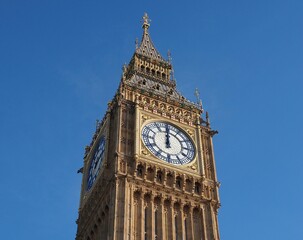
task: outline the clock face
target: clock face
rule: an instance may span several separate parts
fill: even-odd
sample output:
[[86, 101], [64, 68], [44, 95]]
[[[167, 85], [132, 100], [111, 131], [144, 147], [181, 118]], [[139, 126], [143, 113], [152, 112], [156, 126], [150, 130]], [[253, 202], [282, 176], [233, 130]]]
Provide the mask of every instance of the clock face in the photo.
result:
[[95, 181], [97, 177], [104, 157], [105, 147], [105, 138], [106, 137], [102, 136], [99, 141], [99, 143], [98, 143], [92, 158], [88, 174], [87, 185], [87, 190], [90, 190]]
[[188, 135], [182, 130], [168, 123], [162, 122], [153, 122], [144, 126], [141, 133], [142, 135], [142, 139], [145, 145], [149, 150], [152, 153], [158, 158], [172, 164], [177, 165], [181, 165], [190, 163], [194, 159], [195, 155], [195, 150], [194, 145], [192, 141]]

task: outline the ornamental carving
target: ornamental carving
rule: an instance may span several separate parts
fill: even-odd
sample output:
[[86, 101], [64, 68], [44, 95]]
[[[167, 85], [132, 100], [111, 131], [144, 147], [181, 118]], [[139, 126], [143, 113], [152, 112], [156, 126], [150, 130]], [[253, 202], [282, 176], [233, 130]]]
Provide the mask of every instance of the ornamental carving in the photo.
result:
[[142, 117], [142, 122], [144, 122], [152, 117], [146, 115], [142, 115], [141, 119]]

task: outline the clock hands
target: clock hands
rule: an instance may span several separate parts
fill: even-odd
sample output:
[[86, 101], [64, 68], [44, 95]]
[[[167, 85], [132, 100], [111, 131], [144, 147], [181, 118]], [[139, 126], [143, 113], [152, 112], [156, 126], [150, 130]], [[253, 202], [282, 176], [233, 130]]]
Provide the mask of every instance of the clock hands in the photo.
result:
[[166, 138], [166, 143], [165, 141], [166, 145], [166, 148], [171, 148], [170, 143], [170, 139], [169, 132], [170, 130], [167, 123], [166, 126], [166, 136], [165, 134]]

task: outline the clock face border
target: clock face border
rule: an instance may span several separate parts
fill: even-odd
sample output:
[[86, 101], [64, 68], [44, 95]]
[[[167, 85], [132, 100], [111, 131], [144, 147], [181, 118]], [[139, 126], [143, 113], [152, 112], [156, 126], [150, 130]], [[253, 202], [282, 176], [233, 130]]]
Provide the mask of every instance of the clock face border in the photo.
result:
[[89, 165], [87, 178], [86, 183], [86, 191], [89, 191], [93, 186], [96, 180], [100, 173], [101, 167], [103, 165], [103, 161], [105, 157], [106, 147], [107, 143], [106, 138], [104, 134], [103, 133], [97, 142], [97, 143], [94, 149], [93, 153], [90, 158], [90, 163]]
[[[192, 165], [195, 161], [197, 154], [196, 145], [191, 136], [189, 136], [183, 128], [173, 123], [163, 120], [153, 119], [148, 121], [141, 126], [140, 137], [143, 144], [148, 151], [155, 157], [159, 160], [163, 161], [171, 165], [178, 166], [185, 166]], [[167, 137], [167, 131], [169, 136]], [[159, 139], [161, 143], [159, 145]], [[167, 138], [169, 138], [168, 142]], [[158, 143], [155, 142], [158, 141]]]

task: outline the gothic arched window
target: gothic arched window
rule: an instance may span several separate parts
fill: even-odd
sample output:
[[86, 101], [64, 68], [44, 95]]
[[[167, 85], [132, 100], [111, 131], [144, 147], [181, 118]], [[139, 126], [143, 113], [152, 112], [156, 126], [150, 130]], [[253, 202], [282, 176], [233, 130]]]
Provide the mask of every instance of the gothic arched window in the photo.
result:
[[163, 175], [160, 169], [159, 171], [158, 169], [156, 177], [157, 182], [162, 183], [162, 177], [163, 179], [162, 175]]
[[182, 180], [180, 176], [179, 175], [176, 179], [176, 188], [182, 189], [181, 188]]
[[137, 176], [139, 177], [143, 177], [143, 172], [144, 168], [140, 163], [137, 167]]
[[194, 190], [196, 194], [200, 194], [201, 190], [201, 186], [200, 183], [196, 182], [195, 181], [195, 186]]

